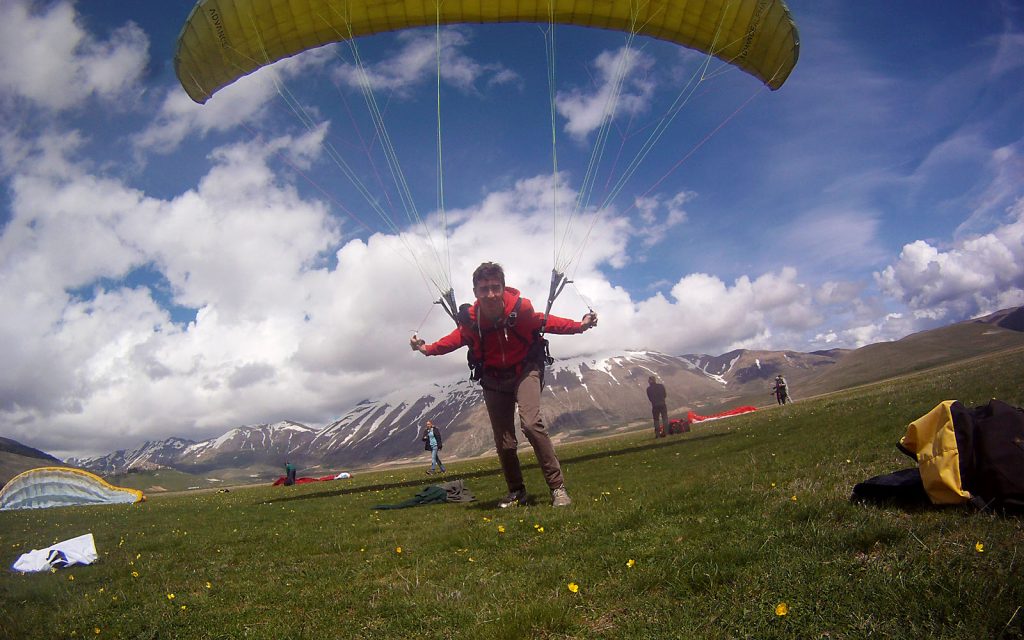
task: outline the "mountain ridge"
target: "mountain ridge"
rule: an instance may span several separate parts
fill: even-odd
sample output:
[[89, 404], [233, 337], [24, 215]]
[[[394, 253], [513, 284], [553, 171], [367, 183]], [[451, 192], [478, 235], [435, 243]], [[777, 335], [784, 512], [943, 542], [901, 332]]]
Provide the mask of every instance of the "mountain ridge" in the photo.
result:
[[[832, 349], [809, 352], [738, 349], [716, 356], [701, 354], [672, 355], [644, 349], [557, 360], [546, 372], [543, 411], [554, 440], [611, 432], [651, 418], [645, 390], [649, 375], [657, 376], [668, 389], [670, 415], [681, 415], [690, 410], [707, 413], [743, 404], [763, 405], [773, 402], [770, 392], [773, 376], [783, 372], [796, 399], [884, 379], [983, 353], [1024, 345], [1024, 306], [856, 349]], [[219, 470], [247, 468], [274, 475], [288, 460], [308, 469], [351, 468], [405, 459], [421, 454], [420, 429], [428, 416], [445, 431], [445, 453], [455, 459], [490, 453], [494, 443], [479, 386], [462, 378], [393, 391], [376, 399], [365, 399], [322, 428], [289, 421], [231, 428], [220, 436], [199, 442], [174, 437], [101, 456], [67, 459], [67, 463], [105, 475], [165, 468], [191, 473], [211, 473]]]

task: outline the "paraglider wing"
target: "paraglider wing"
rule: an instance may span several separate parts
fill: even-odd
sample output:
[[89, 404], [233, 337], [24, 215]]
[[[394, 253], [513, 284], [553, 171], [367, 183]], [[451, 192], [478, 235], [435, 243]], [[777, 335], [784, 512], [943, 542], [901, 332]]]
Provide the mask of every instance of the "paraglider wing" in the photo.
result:
[[699, 415], [692, 411], [688, 412], [687, 419], [689, 422], [694, 423], [730, 417], [741, 414], [756, 411], [756, 407], [750, 406], [743, 406], [707, 416]]
[[138, 490], [113, 486], [98, 476], [83, 470], [60, 467], [41, 467], [24, 472], [10, 480], [0, 491], [0, 510], [7, 510], [95, 504], [135, 503], [145, 499], [142, 492]]
[[216, 91], [259, 68], [309, 49], [354, 37], [436, 24], [522, 22], [549, 22], [635, 32], [708, 53], [764, 81], [772, 90], [781, 87], [797, 62], [799, 50], [798, 32], [783, 0], [552, 0], [549, 15], [549, 3], [532, 0], [449, 0], [430, 2], [419, 0], [247, 0], [200, 0], [191, 12], [179, 36], [174, 62], [177, 76], [191, 99], [204, 104]]

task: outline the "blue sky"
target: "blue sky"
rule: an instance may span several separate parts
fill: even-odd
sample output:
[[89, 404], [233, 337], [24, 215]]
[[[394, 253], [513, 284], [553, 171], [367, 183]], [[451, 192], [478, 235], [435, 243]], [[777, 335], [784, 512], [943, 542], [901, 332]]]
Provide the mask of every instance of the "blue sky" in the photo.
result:
[[[465, 371], [462, 356], [423, 359], [407, 349], [412, 331], [434, 340], [451, 328], [423, 274], [451, 283], [459, 301], [469, 301], [471, 270], [484, 259], [505, 264], [509, 283], [542, 306], [553, 264], [568, 262], [573, 283], [555, 303], [553, 313], [578, 318], [591, 306], [601, 315], [598, 330], [552, 342], [557, 356], [574, 356], [634, 349], [717, 354], [736, 348], [809, 350], [860, 346], [1024, 303], [1024, 9], [1016, 2], [789, 2], [801, 36], [801, 59], [784, 87], [771, 92], [743, 73], [715, 63], [636, 171], [612, 189], [704, 57], [668, 43], [638, 39], [629, 51], [620, 94], [585, 205], [556, 253], [556, 236], [566, 229], [564, 208], [581, 190], [625, 35], [558, 26], [555, 62], [557, 176], [552, 175], [551, 116], [542, 32], [536, 25], [461, 26], [442, 30], [440, 93], [444, 215], [438, 205], [437, 50], [432, 28], [361, 39], [357, 48], [422, 226], [407, 223], [347, 47], [333, 46], [307, 53], [237, 81], [201, 107], [187, 98], [173, 74], [174, 44], [192, 3], [6, 2], [0, 7], [0, 178], [0, 299], [5, 312], [0, 320], [0, 433], [58, 455], [101, 453], [175, 435], [201, 440], [240, 425], [291, 419], [321, 427], [360, 400], [431, 380], [447, 381]], [[331, 156], [341, 157], [363, 186], [355, 188]], [[393, 221], [400, 234], [382, 220], [360, 189]]]

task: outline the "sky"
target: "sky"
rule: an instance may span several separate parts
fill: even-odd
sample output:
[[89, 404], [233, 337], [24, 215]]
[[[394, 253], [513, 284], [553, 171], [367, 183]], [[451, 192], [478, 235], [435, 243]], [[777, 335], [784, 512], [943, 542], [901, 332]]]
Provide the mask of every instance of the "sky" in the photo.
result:
[[406, 388], [456, 380], [467, 371], [462, 353], [428, 359], [408, 349], [413, 332], [432, 342], [455, 327], [435, 300], [450, 285], [459, 302], [471, 302], [471, 271], [484, 260], [503, 264], [508, 282], [543, 309], [554, 266], [573, 281], [553, 303], [552, 314], [578, 319], [593, 308], [600, 325], [584, 335], [551, 338], [556, 357], [595, 356], [635, 349], [714, 356], [737, 348], [804, 351], [857, 347], [1024, 304], [1024, 6], [1017, 2], [979, 2], [793, 0], [788, 3], [800, 33], [800, 61], [777, 92], [730, 66], [673, 44], [607, 31], [557, 26], [551, 61], [545, 57], [545, 25], [467, 25], [384, 34], [309, 51], [242, 78], [199, 106], [179, 85], [172, 63], [178, 34], [193, 5], [187, 1], [119, 3], [5, 0], [0, 5], [0, 264], [0, 434], [61, 457], [101, 454], [172, 436], [203, 440], [238, 426], [291, 420], [321, 428], [361, 401]]

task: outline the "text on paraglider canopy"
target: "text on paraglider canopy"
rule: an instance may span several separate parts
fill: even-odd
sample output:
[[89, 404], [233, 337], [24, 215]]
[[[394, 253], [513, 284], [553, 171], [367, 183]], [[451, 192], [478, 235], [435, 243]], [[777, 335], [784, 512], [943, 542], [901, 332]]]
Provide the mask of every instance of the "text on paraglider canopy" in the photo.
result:
[[222, 47], [226, 49], [230, 46], [222, 20], [219, 13], [216, 8], [210, 8], [208, 12], [210, 20], [217, 34], [218, 39]]
[[764, 13], [770, 0], [759, 0], [752, 15], [742, 49], [740, 53], [737, 57], [738, 60], [746, 60], [751, 44]]

